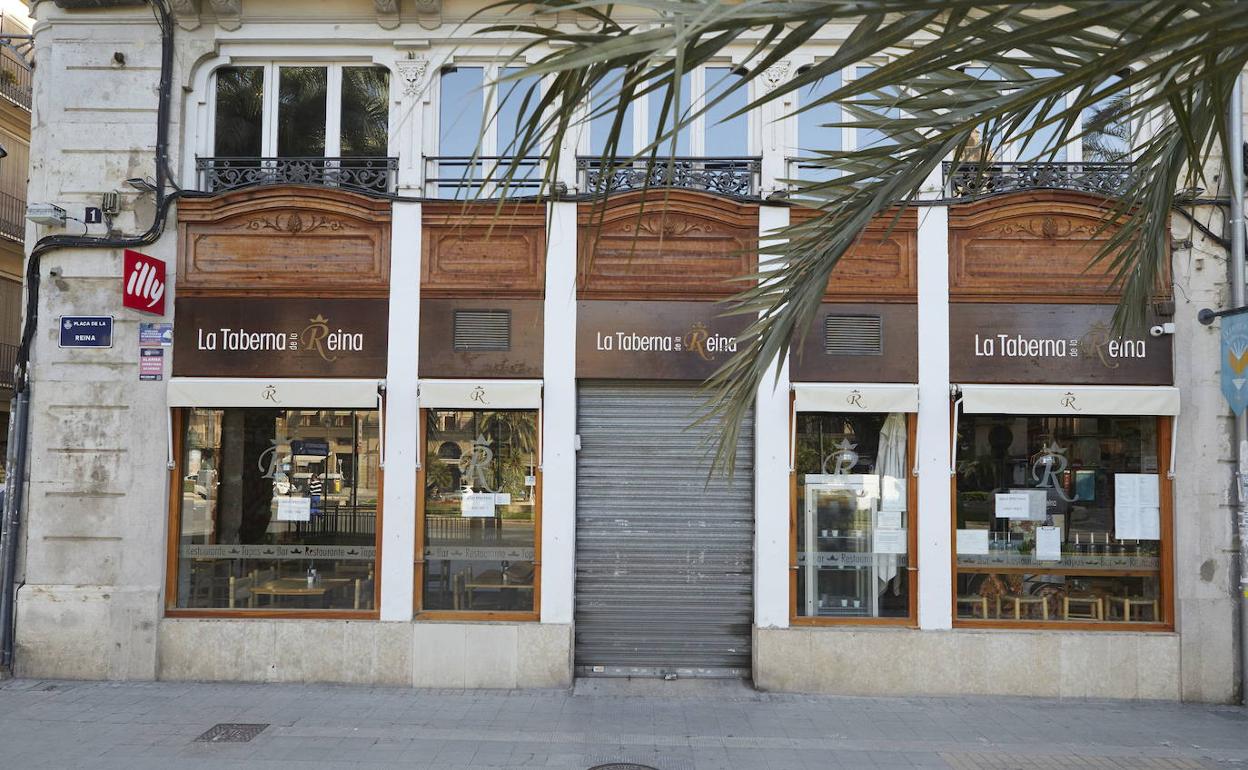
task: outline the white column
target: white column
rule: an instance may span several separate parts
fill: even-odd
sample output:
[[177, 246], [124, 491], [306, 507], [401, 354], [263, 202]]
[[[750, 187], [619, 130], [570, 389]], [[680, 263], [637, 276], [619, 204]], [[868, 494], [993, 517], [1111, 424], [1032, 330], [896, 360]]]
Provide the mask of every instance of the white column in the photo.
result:
[[576, 311], [577, 203], [550, 203], [548, 207], [548, 229], [544, 313], [542, 505], [542, 524], [541, 623], [572, 623], [573, 613], [576, 506], [576, 460], [574, 443], [576, 431]]
[[392, 212], [391, 272], [388, 332], [386, 420], [382, 550], [379, 574], [381, 579], [381, 619], [385, 621], [410, 621], [413, 615], [418, 441], [417, 371], [421, 259], [421, 204], [394, 202]]
[[[755, 419], [755, 545], [754, 580], [755, 626], [771, 628], [786, 628], [789, 624], [789, 535], [790, 501], [789, 460], [789, 416], [790, 394], [788, 357], [780, 363], [780, 378], [776, 379], [776, 363], [770, 368], [757, 393]], [[766, 245], [763, 235], [789, 224], [788, 207], [760, 206], [760, 244]]]
[[919, 626], [924, 629], [949, 629], [952, 623], [951, 516], [951, 436], [949, 382], [949, 325], [948, 208], [941, 206], [919, 208], [918, 253], [918, 306], [919, 404], [916, 457], [918, 472], [918, 563], [919, 571], [918, 610]]

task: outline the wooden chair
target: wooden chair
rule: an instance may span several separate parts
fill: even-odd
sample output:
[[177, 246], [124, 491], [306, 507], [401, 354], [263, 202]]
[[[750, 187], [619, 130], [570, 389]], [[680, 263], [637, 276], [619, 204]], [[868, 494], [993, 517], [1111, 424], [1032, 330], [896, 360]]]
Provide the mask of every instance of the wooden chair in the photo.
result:
[[959, 609], [964, 605], [969, 605], [971, 612], [971, 617], [975, 618], [975, 610], [979, 608], [982, 618], [988, 619], [989, 603], [987, 596], [977, 595], [970, 595], [968, 596], [957, 596], [957, 604]]
[[243, 577], [230, 576], [229, 581], [227, 599], [229, 609], [239, 608], [241, 602], [245, 601], [248, 608], [255, 608], [256, 595], [250, 590], [257, 584], [253, 574]]
[[[1152, 613], [1152, 622], [1160, 622], [1158, 600], [1145, 597], [1124, 597], [1110, 596], [1108, 600], [1110, 608], [1119, 607], [1121, 611], [1121, 622], [1131, 622], [1132, 611], [1137, 608], [1141, 610], [1150, 609]], [[1139, 621], [1143, 622], [1144, 618], [1140, 616]]]
[[1081, 594], [1071, 595], [1067, 594], [1062, 600], [1062, 620], [1093, 620], [1100, 621], [1105, 620], [1105, 603], [1102, 597], [1090, 594]]

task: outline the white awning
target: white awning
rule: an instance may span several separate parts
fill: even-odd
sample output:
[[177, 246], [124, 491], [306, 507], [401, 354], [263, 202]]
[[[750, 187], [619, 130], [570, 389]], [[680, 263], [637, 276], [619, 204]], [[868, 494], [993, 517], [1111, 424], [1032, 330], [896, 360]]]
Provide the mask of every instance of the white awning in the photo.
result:
[[167, 401], [169, 407], [236, 407], [377, 409], [379, 401], [377, 379], [308, 379], [192, 378], [170, 378], [167, 390]]
[[419, 404], [420, 408], [475, 409], [497, 410], [502, 409], [541, 409], [542, 380], [516, 380], [482, 379], [477, 380], [422, 380], [419, 384]]
[[961, 385], [962, 410], [967, 413], [1033, 414], [1040, 415], [1179, 415], [1179, 388], [1168, 386], [1006, 385]]
[[913, 384], [847, 383], [794, 383], [795, 410], [801, 412], [918, 412], [918, 386]]

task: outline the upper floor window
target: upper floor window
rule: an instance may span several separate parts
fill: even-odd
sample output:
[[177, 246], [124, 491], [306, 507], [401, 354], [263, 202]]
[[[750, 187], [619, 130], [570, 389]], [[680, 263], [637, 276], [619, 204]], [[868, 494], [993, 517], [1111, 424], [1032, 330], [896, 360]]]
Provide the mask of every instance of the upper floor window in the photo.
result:
[[[837, 70], [800, 89], [798, 95], [797, 140], [798, 154], [803, 160], [818, 156], [820, 152], [842, 150], [842, 129], [835, 125], [843, 120], [841, 104], [835, 102], [815, 103], [842, 87], [841, 73]], [[836, 170], [816, 166], [806, 163], [799, 163], [795, 177], [807, 180], [821, 180], [836, 177]]]
[[[733, 88], [741, 74], [727, 64], [700, 68], [683, 74], [677, 91], [672, 94], [670, 84], [628, 101], [618, 129], [618, 142], [611, 154], [626, 157], [642, 153], [659, 135], [671, 133], [678, 122], [705, 107], [706, 111], [658, 142], [657, 155], [739, 157], [750, 153], [749, 120], [746, 114], [735, 114], [749, 103], [748, 88]], [[614, 105], [620, 100], [623, 72], [607, 75], [593, 90], [590, 101], [588, 154], [600, 157], [607, 150], [607, 140], [618, 117]]]
[[437, 159], [429, 170], [432, 187], [438, 197], [459, 198], [489, 195], [506, 185], [510, 194], [535, 193], [541, 177], [539, 162], [533, 152], [522, 153], [533, 162], [523, 162], [515, 169], [510, 185], [498, 184], [511, 162], [495, 160], [516, 156], [526, 142], [526, 126], [540, 100], [539, 79], [533, 76], [499, 82], [520, 74], [524, 67], [504, 67], [493, 63], [476, 66], [448, 66], [441, 71]]
[[378, 157], [387, 155], [389, 135], [389, 74], [386, 68], [366, 65], [314, 64], [301, 65], [269, 64], [218, 68], [215, 79], [213, 154], [217, 156], [250, 157]]
[[[1084, 162], [1129, 162], [1132, 142], [1131, 126], [1128, 119], [1116, 117], [1112, 113], [1125, 109], [1129, 101], [1129, 92], [1125, 90], [1105, 97], [1083, 111], [1082, 120], [1082, 154]], [[1102, 89], [1111, 88], [1122, 80], [1121, 75], [1113, 75], [1103, 84]]]

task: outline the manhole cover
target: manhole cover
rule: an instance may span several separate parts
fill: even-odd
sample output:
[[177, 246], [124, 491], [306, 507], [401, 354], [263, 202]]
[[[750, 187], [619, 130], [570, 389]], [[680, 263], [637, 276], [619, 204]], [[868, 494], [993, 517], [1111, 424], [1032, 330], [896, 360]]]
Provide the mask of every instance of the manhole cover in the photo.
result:
[[597, 765], [587, 770], [658, 770], [651, 766], [634, 763], [610, 763], [606, 764]]
[[240, 742], [249, 742], [270, 725], [266, 724], [254, 724], [222, 723], [214, 726], [194, 740], [198, 742], [227, 742], [231, 743]]

